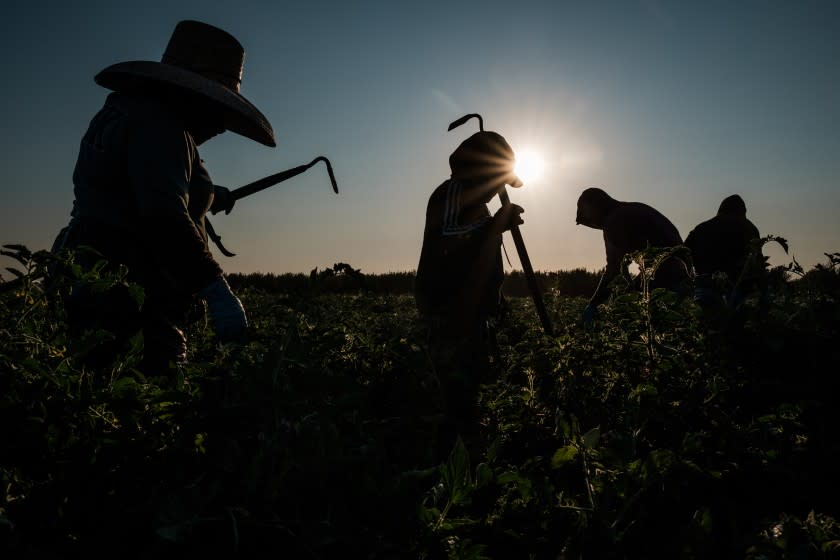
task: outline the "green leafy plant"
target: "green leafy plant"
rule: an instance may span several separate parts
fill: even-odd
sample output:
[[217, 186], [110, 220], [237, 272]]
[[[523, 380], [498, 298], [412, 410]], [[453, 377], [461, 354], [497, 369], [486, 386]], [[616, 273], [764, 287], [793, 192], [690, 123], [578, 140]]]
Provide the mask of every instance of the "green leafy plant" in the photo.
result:
[[[140, 336], [112, 361], [94, 369], [85, 365], [85, 353], [110, 337], [108, 332], [70, 333], [67, 324], [66, 295], [80, 286], [103, 291], [120, 285], [144, 301], [123, 270], [100, 264], [82, 268], [74, 257], [5, 246], [3, 251], [19, 263], [10, 282], [0, 284], [0, 426], [0, 552], [9, 557], [28, 555], [150, 556], [215, 554], [343, 559], [350, 549], [371, 558], [644, 558], [656, 553], [671, 558], [837, 558], [840, 492], [836, 483], [838, 417], [834, 406], [840, 361], [840, 253], [827, 253], [827, 262], [809, 270], [756, 268], [759, 282], [738, 305], [707, 311], [693, 302], [691, 279], [684, 294], [649, 288], [663, 258], [689, 258], [679, 250], [651, 250], [631, 256], [640, 265], [640, 290], [618, 281], [593, 330], [583, 330], [577, 320], [587, 300], [548, 288], [544, 297], [557, 333], [544, 335], [529, 297], [507, 296], [509, 314], [497, 333], [502, 358], [499, 375], [480, 388], [478, 427], [468, 438], [442, 432], [440, 387], [412, 297], [365, 277], [363, 289], [312, 289], [307, 278], [280, 286], [265, 278], [234, 278], [251, 323], [247, 342], [217, 346], [204, 320], [189, 325], [189, 363], [160, 378], [147, 378], [136, 370], [143, 342]], [[443, 462], [435, 453], [441, 437], [456, 442]], [[334, 278], [359, 272], [350, 267], [333, 270]]]

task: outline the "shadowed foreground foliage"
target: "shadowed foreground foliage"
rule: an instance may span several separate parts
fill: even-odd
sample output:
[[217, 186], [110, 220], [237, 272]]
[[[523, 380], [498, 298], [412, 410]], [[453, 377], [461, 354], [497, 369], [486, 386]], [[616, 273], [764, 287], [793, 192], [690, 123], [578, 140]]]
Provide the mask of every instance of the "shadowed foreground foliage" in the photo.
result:
[[[763, 293], [750, 295], [737, 311], [725, 306], [707, 312], [667, 292], [626, 292], [619, 288], [590, 331], [577, 325], [585, 300], [547, 290], [546, 299], [558, 335], [543, 336], [529, 298], [508, 297], [510, 311], [498, 337], [506, 361], [496, 381], [481, 390], [482, 424], [479, 434], [457, 443], [448, 457], [432, 456], [440, 412], [438, 384], [410, 295], [384, 295], [361, 289], [332, 293], [316, 289], [277, 291], [241, 279], [236, 287], [253, 321], [248, 344], [217, 347], [203, 321], [192, 326], [190, 366], [149, 378], [136, 372], [140, 339], [106, 370], [84, 371], [78, 359], [109, 334], [89, 333], [71, 345], [59, 296], [75, 281], [105, 287], [125, 281], [123, 274], [84, 273], [67, 258], [57, 264], [60, 273], [48, 287], [38, 280], [54, 257], [7, 245], [22, 264], [16, 289], [0, 291], [0, 552], [3, 556], [61, 558], [86, 554], [144, 558], [169, 553], [301, 558], [447, 558], [836, 558], [840, 555], [839, 419], [835, 409], [840, 367], [840, 254], [806, 273], [777, 270], [763, 275]], [[657, 255], [641, 254], [641, 268]]]

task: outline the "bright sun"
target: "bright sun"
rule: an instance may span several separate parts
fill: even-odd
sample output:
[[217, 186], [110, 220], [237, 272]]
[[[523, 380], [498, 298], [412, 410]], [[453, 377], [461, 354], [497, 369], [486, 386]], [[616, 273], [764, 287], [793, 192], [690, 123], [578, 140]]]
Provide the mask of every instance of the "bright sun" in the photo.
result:
[[526, 184], [540, 180], [543, 174], [545, 165], [542, 156], [537, 152], [529, 150], [517, 152], [515, 158], [515, 174]]

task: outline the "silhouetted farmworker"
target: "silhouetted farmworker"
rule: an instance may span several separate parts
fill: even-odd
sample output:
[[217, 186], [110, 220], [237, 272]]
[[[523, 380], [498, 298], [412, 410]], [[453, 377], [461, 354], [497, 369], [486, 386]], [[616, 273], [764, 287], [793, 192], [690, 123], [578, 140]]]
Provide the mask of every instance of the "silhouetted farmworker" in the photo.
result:
[[70, 224], [59, 234], [53, 249], [92, 246], [110, 262], [127, 265], [130, 279], [145, 288], [145, 301], [139, 313], [126, 294], [116, 290], [102, 296], [76, 290], [68, 303], [71, 326], [107, 328], [124, 340], [141, 329], [144, 337], [143, 369], [158, 370], [186, 360], [187, 344], [183, 326], [197, 297], [204, 300], [217, 337], [222, 341], [238, 340], [246, 331], [247, 319], [241, 302], [231, 290], [221, 268], [208, 249], [204, 214], [224, 207], [228, 189], [214, 186], [199, 156], [197, 146], [228, 129], [267, 146], [275, 146], [273, 129], [261, 112], [239, 93], [245, 50], [235, 38], [221, 29], [196, 21], [181, 21], [175, 27], [161, 61], [127, 61], [104, 68], [95, 78], [97, 84], [112, 90], [82, 139], [73, 179], [75, 197]]
[[415, 297], [418, 309], [429, 329], [432, 348], [439, 369], [445, 372], [441, 375], [448, 411], [453, 414], [469, 416], [478, 385], [489, 370], [494, 323], [500, 311], [501, 289], [504, 277], [501, 249], [502, 233], [523, 222], [520, 215], [524, 210], [516, 205], [503, 206], [493, 216], [486, 205], [506, 183], [518, 188], [523, 184], [513, 172], [514, 153], [504, 138], [494, 132], [480, 131], [462, 142], [449, 158], [451, 177], [435, 189], [428, 200], [423, 243], [416, 276]]
[[[626, 254], [652, 247], [670, 247], [682, 244], [682, 239], [676, 227], [661, 213], [647, 204], [636, 202], [624, 202], [615, 200], [604, 191], [597, 188], [587, 188], [580, 196], [577, 203], [576, 224], [603, 230], [607, 262], [606, 268], [597, 288], [584, 311], [583, 320], [585, 324], [591, 323], [597, 312], [597, 307], [609, 297], [610, 283], [621, 271], [621, 265]], [[657, 270], [651, 288], [661, 287], [676, 289], [687, 276], [684, 265], [676, 259], [670, 258], [663, 262]]]
[[[699, 224], [690, 232], [685, 241], [685, 245], [691, 249], [696, 276], [696, 300], [702, 304], [709, 304], [718, 299], [715, 282], [710, 278], [713, 273], [725, 273], [727, 278], [725, 284], [727, 293], [732, 294], [745, 267], [746, 262], [751, 250], [750, 243], [759, 237], [759, 230], [746, 216], [746, 205], [741, 197], [736, 194], [724, 199], [721, 203], [716, 216]], [[737, 292], [742, 293], [752, 285], [751, 278], [743, 278]]]

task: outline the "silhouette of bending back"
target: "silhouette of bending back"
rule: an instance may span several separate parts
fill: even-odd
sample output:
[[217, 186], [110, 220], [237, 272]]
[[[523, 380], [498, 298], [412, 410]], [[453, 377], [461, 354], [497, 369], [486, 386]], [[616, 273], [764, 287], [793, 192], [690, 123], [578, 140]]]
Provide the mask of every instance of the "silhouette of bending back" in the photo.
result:
[[722, 201], [716, 216], [697, 225], [686, 238], [685, 245], [691, 249], [696, 274], [705, 275], [721, 272], [726, 273], [730, 282], [735, 283], [744, 267], [745, 261], [749, 253], [751, 240], [759, 238], [759, 230], [746, 216], [746, 207], [742, 198], [736, 194], [728, 197]]
[[[657, 210], [646, 204], [638, 202], [623, 202], [614, 199], [603, 190], [596, 188], [587, 188], [578, 199], [576, 220], [577, 224], [603, 230], [607, 264], [600, 282], [587, 307], [590, 313], [609, 296], [609, 284], [621, 271], [621, 264], [626, 254], [650, 247], [670, 247], [682, 244], [682, 239], [677, 229], [672, 222]], [[653, 287], [675, 288], [686, 276], [684, 266], [675, 259], [667, 259], [657, 270], [653, 283]]]

